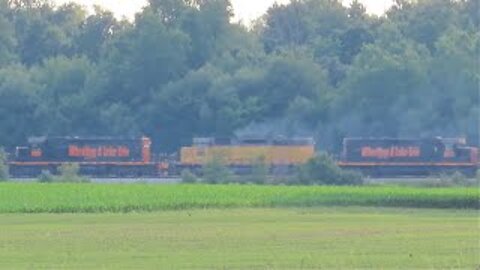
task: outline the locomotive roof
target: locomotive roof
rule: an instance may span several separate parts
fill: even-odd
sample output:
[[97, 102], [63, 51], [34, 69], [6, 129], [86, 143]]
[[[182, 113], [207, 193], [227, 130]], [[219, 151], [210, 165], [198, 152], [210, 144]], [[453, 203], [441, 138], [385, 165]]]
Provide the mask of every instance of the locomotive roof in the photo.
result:
[[130, 141], [139, 140], [142, 138], [146, 138], [144, 137], [133, 137], [117, 136], [119, 137], [111, 136], [43, 136], [39, 137], [31, 137], [27, 139], [30, 144], [43, 143], [50, 140], [56, 140], [77, 141]]
[[265, 137], [245, 136], [240, 137], [228, 138], [203, 137], [199, 137], [193, 138], [193, 145], [315, 145], [315, 140], [311, 137], [299, 137], [289, 138], [281, 137], [269, 138]]
[[445, 138], [441, 137], [437, 136], [439, 137], [422, 137], [418, 138], [406, 137], [347, 137], [343, 139], [346, 141], [441, 141], [447, 143], [467, 144], [466, 143], [466, 138], [462, 137], [454, 138]]

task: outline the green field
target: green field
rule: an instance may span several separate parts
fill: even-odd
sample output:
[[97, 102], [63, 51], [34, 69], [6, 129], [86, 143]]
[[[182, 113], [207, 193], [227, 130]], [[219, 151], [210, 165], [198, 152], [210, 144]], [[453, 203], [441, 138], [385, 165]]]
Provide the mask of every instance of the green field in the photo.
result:
[[390, 186], [342, 187], [309, 186], [303, 187], [276, 186], [204, 185], [149, 185], [145, 184], [123, 185], [113, 184], [109, 185], [83, 184], [34, 184], [2, 183], [0, 187], [0, 213], [85, 213], [150, 211], [192, 209], [254, 207], [296, 207], [327, 206], [371, 206], [441, 208], [479, 209], [479, 188], [425, 188]]
[[224, 209], [169, 211], [152, 213], [100, 214], [0, 214], [0, 269], [6, 269], [139, 269], [333, 269], [404, 269], [421, 268], [474, 269], [480, 265], [478, 218], [476, 210], [418, 209], [343, 207], [255, 209]]
[[423, 188], [392, 186], [332, 187], [245, 186], [237, 185], [158, 185], [136, 184], [131, 185], [2, 183], [0, 187], [0, 269], [119, 269], [318, 269], [322, 268], [333, 269], [451, 268], [474, 269], [480, 266], [479, 193], [478, 188]]

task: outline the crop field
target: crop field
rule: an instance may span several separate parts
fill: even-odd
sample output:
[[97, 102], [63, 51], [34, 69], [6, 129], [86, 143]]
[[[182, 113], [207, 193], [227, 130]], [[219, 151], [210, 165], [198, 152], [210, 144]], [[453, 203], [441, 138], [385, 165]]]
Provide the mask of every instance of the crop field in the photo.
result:
[[87, 213], [116, 212], [144, 212], [164, 210], [253, 207], [301, 207], [324, 206], [370, 206], [436, 208], [465, 208], [476, 209], [480, 208], [479, 189], [475, 188], [424, 188], [389, 186], [341, 187], [321, 187], [255, 186], [227, 185], [220, 186], [200, 185], [156, 185], [138, 184], [130, 185], [114, 184], [108, 185], [86, 184], [72, 184], [2, 183], [0, 187], [0, 213]]
[[441, 268], [474, 269], [480, 266], [479, 193], [478, 188], [423, 188], [392, 186], [339, 187], [307, 187], [220, 185], [76, 184], [0, 183], [0, 269], [230, 269], [348, 269]]
[[476, 210], [440, 209], [373, 208], [366, 207], [315, 207], [311, 208], [256, 208], [165, 211], [150, 213], [55, 214], [0, 214], [0, 269], [360, 269], [477, 269], [480, 264], [478, 217]]

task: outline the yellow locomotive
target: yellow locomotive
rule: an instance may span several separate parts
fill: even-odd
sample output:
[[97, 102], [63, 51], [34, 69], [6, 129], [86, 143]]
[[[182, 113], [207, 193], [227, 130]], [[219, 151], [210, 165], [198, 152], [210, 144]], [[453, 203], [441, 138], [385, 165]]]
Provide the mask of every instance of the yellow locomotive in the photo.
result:
[[180, 152], [180, 164], [182, 168], [190, 168], [194, 170], [202, 167], [210, 161], [216, 158], [220, 158], [225, 165], [237, 172], [247, 169], [260, 159], [266, 164], [272, 168], [292, 168], [306, 162], [315, 155], [315, 144], [313, 138], [300, 138], [286, 139], [282, 138], [270, 139], [246, 138], [234, 139], [197, 138], [194, 138], [192, 147], [183, 147]]

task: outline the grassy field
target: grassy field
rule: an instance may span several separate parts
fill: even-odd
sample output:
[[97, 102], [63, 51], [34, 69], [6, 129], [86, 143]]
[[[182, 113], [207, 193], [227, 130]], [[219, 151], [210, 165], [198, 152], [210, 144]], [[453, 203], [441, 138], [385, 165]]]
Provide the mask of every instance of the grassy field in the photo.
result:
[[140, 269], [354, 269], [427, 269], [476, 269], [480, 264], [478, 217], [476, 210], [377, 208], [347, 207], [316, 208], [238, 209], [220, 209], [117, 214], [0, 214], [0, 269]]
[[390, 186], [340, 187], [311, 187], [211, 185], [77, 184], [0, 183], [0, 269], [89, 269], [93, 268], [112, 269], [157, 269], [335, 269], [450, 268], [473, 269], [480, 267], [479, 192], [478, 188], [423, 188]]
[[402, 207], [441, 208], [479, 208], [479, 188], [437, 188], [433, 189], [389, 186], [344, 187], [298, 187], [276, 186], [237, 186], [233, 185], [225, 186], [193, 185], [153, 185], [137, 184], [133, 185], [61, 184], [42, 184], [32, 183], [28, 184], [4, 183], [0, 185], [0, 213], [87, 213], [173, 210], [187, 209], [251, 207], [297, 207], [333, 205], [378, 206]]

